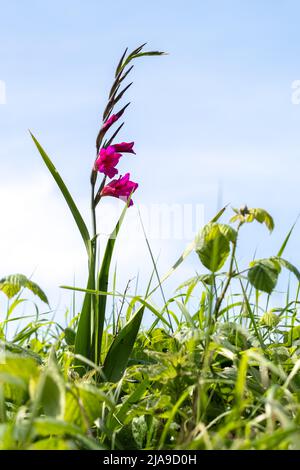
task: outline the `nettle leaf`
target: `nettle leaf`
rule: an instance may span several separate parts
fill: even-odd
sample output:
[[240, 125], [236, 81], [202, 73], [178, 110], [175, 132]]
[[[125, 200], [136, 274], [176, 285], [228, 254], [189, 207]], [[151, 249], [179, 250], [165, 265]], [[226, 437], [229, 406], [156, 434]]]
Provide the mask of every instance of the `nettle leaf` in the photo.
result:
[[251, 285], [257, 289], [261, 291], [265, 292], [269, 294], [273, 291], [276, 286], [279, 274], [281, 270], [280, 264], [277, 260], [273, 258], [263, 259], [254, 261], [250, 263], [250, 268], [248, 272], [248, 279]]
[[228, 258], [230, 251], [230, 242], [236, 239], [236, 231], [230, 227], [222, 224], [210, 223], [204, 227], [196, 244], [196, 251], [203, 265], [212, 272], [216, 272], [222, 268]]
[[8, 275], [0, 280], [0, 290], [9, 298], [11, 298], [18, 294], [21, 288], [26, 288], [30, 290], [33, 294], [38, 296], [42, 301], [48, 304], [49, 303], [47, 297], [41, 288], [37, 284], [33, 282], [24, 275], [22, 274], [16, 274], [12, 275]]
[[242, 223], [251, 223], [255, 220], [262, 224], [264, 223], [271, 233], [274, 228], [274, 222], [272, 216], [265, 210], [261, 208], [252, 208], [248, 209], [246, 205], [245, 207], [239, 210], [234, 208], [233, 209], [236, 215], [235, 215], [230, 219], [230, 223], [238, 221]]
[[250, 213], [253, 214], [255, 220], [259, 222], [260, 223], [264, 223], [271, 232], [274, 228], [274, 223], [273, 219], [269, 213], [265, 210], [260, 208], [255, 208], [257, 209], [250, 209]]

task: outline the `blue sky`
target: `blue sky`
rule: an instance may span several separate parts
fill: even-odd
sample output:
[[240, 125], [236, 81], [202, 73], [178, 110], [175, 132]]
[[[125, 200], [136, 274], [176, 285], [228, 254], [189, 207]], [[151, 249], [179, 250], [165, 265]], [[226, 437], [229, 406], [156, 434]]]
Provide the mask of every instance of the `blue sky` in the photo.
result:
[[[69, 303], [70, 295], [59, 290], [58, 285], [72, 283], [74, 274], [80, 285], [85, 281], [84, 249], [58, 191], [44, 167], [28, 135], [30, 127], [54, 161], [84, 213], [88, 216], [90, 168], [94, 157], [94, 143], [116, 62], [125, 47], [134, 48], [147, 40], [149, 49], [168, 51], [169, 56], [137, 60], [132, 76], [134, 84], [127, 95], [131, 102], [121, 140], [135, 140], [137, 156], [124, 158], [120, 170], [129, 171], [140, 186], [135, 198], [136, 204], [203, 204], [206, 221], [212, 216], [221, 202], [237, 206], [264, 207], [273, 215], [277, 225], [271, 238], [262, 227], [245, 227], [240, 244], [240, 262], [247, 263], [256, 249], [259, 257], [275, 254], [299, 212], [300, 130], [300, 106], [291, 104], [292, 82], [300, 78], [299, 2], [272, 0], [182, 1], [171, 0], [146, 2], [53, 0], [0, 1], [1, 20], [0, 37], [0, 79], [6, 82], [7, 105], [0, 105], [0, 192], [2, 207], [0, 246], [1, 274], [16, 272], [32, 273], [48, 293], [53, 306], [59, 304], [61, 313]], [[118, 247], [118, 262], [121, 287], [139, 270], [146, 281], [152, 265], [143, 240], [136, 238], [135, 225], [127, 222]], [[152, 245], [159, 262], [160, 271], [164, 272], [182, 251], [189, 240], [154, 240]], [[169, 290], [200, 267], [196, 256], [192, 256], [170, 284]], [[298, 225], [284, 256], [300, 266]]]

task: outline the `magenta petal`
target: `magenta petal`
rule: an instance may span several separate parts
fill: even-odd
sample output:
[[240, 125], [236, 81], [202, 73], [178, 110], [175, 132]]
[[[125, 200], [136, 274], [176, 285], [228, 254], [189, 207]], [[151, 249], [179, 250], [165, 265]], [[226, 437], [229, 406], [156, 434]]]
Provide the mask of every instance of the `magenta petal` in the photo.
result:
[[[138, 184], [129, 180], [131, 174], [127, 173], [122, 178], [122, 176], [118, 179], [112, 181], [106, 185], [103, 189], [101, 193], [102, 196], [110, 196], [114, 197], [119, 198], [127, 202], [129, 198], [137, 188]], [[130, 198], [129, 206], [133, 206], [133, 202]]]

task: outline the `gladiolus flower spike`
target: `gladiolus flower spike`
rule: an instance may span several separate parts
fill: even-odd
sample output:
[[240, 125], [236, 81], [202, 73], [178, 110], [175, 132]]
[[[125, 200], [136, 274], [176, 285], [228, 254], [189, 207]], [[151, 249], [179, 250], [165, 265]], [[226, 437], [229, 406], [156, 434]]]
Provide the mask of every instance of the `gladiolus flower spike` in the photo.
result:
[[121, 142], [123, 143], [116, 144], [106, 147], [102, 148], [99, 153], [99, 155], [95, 163], [95, 170], [97, 170], [101, 173], [103, 173], [110, 178], [113, 178], [118, 172], [116, 166], [119, 162], [122, 154], [118, 152], [127, 153], [131, 153], [135, 154], [134, 149], [133, 151], [134, 142]]
[[116, 114], [112, 114], [103, 124], [101, 128], [100, 133], [106, 132], [124, 113], [125, 109], [129, 106], [130, 103], [128, 103], [118, 112]]
[[[123, 176], [121, 176], [117, 179], [113, 180], [104, 187], [101, 192], [101, 196], [110, 196], [115, 197], [121, 199], [126, 202], [132, 195], [138, 187], [138, 184], [130, 180], [130, 174], [128, 173]], [[129, 207], [133, 205], [132, 199], [130, 199]]]
[[115, 168], [118, 163], [122, 155], [121, 153], [117, 153], [114, 146], [108, 146], [110, 147], [100, 149], [99, 155], [95, 163], [96, 169], [101, 173], [103, 173], [110, 178], [113, 178], [119, 171]]

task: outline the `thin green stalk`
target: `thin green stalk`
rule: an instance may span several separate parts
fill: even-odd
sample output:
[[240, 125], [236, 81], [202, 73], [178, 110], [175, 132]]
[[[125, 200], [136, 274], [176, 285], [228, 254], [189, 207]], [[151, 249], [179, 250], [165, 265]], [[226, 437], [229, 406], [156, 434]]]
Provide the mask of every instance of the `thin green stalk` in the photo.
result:
[[[91, 209], [92, 229], [91, 250], [90, 267], [89, 267], [92, 278], [93, 289], [95, 289], [96, 275], [97, 249], [97, 229], [96, 216], [95, 193], [95, 186], [97, 178], [97, 173], [95, 169], [93, 169], [91, 177]], [[100, 352], [98, 347], [99, 343], [97, 339], [99, 334], [99, 328], [98, 307], [97, 309], [98, 300], [97, 296], [93, 295], [91, 305], [92, 332], [92, 336], [91, 341], [95, 344], [94, 355], [94, 361], [97, 365]]]
[[223, 289], [220, 295], [217, 299], [214, 311], [214, 318], [217, 319], [220, 308], [223, 301], [225, 297], [227, 291], [230, 285], [231, 281], [235, 274], [234, 269], [235, 255], [237, 246], [237, 242], [239, 231], [243, 223], [241, 222], [240, 222], [237, 227], [237, 234], [235, 239], [233, 242], [232, 254], [231, 255], [229, 270], [227, 275], [227, 279]]

